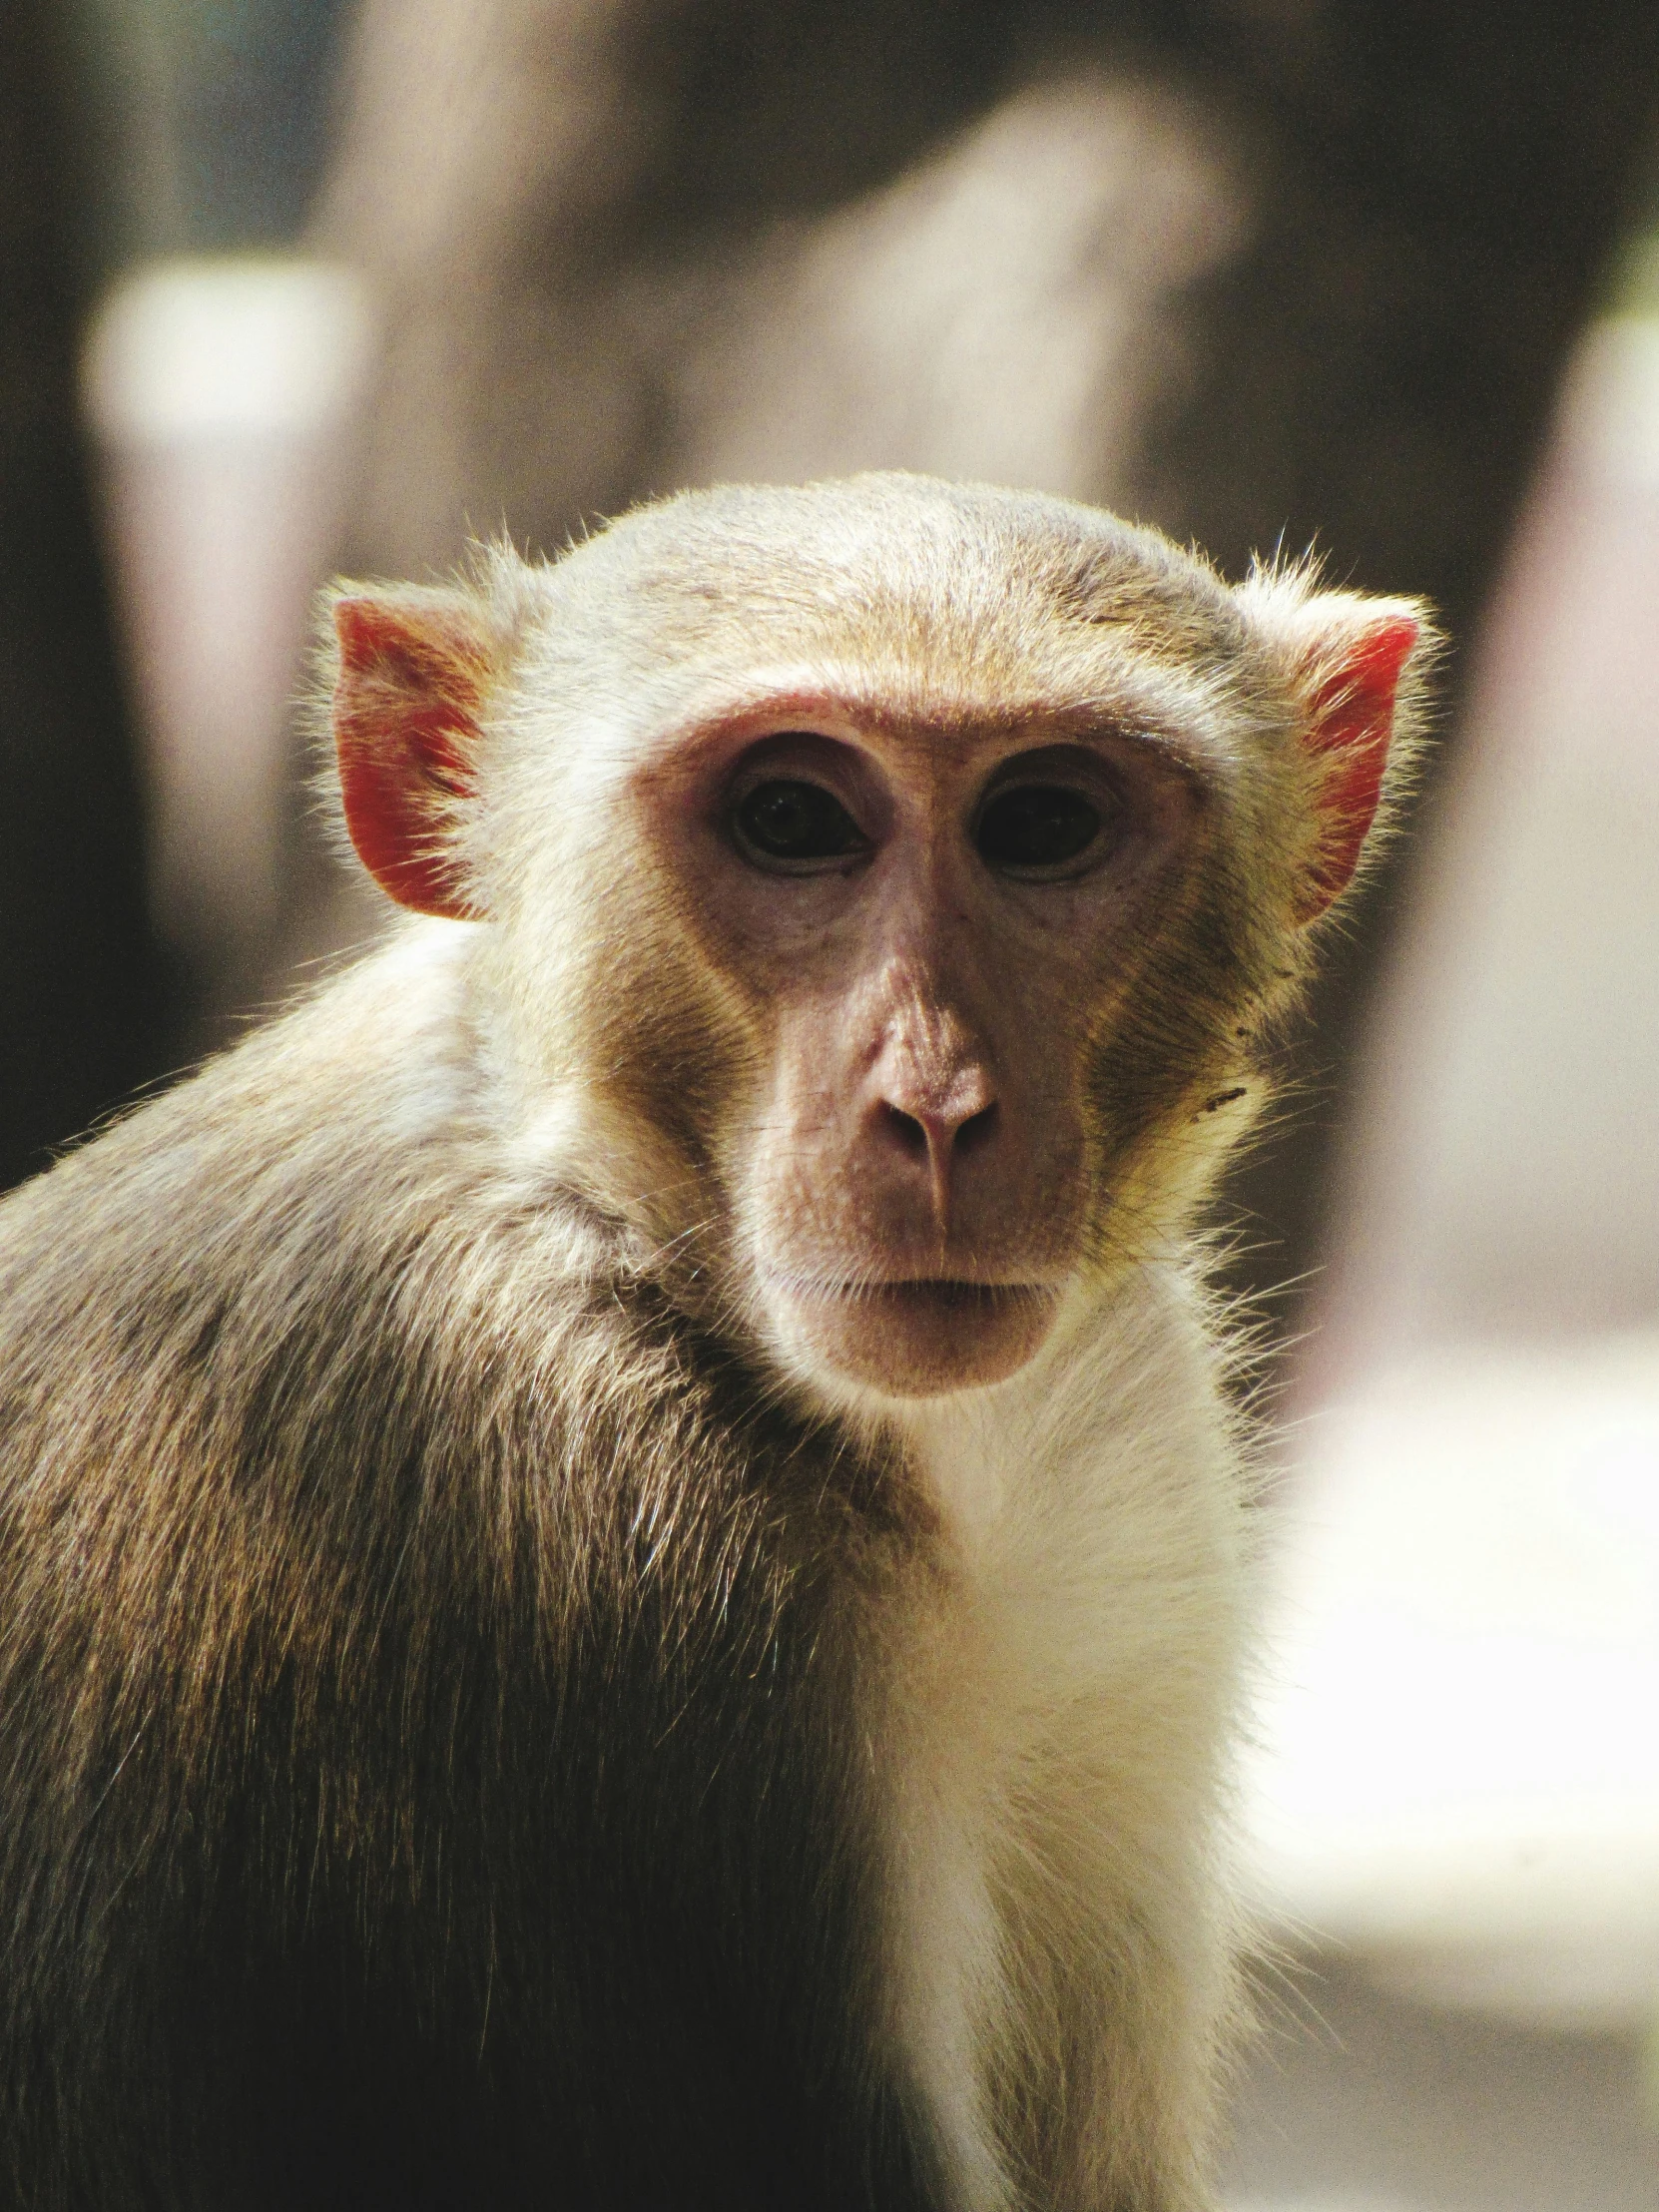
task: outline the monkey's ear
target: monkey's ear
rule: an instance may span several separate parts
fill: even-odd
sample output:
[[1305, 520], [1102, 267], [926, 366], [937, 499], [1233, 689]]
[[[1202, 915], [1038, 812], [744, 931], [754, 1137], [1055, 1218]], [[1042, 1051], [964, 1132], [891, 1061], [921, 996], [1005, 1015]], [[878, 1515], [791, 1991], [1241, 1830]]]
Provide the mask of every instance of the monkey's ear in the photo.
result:
[[1429, 637], [1422, 610], [1408, 601], [1372, 601], [1335, 593], [1311, 597], [1297, 612], [1299, 674], [1307, 703], [1303, 737], [1319, 772], [1317, 791], [1319, 830], [1314, 860], [1295, 907], [1295, 921], [1304, 926], [1326, 911], [1352, 880], [1381, 804], [1390, 756], [1410, 718], [1403, 711], [1407, 667]]
[[472, 790], [480, 720], [499, 650], [483, 608], [464, 591], [406, 591], [341, 595], [331, 608], [339, 658], [330, 709], [346, 826], [363, 864], [394, 899], [419, 912], [459, 919], [472, 914], [451, 849], [455, 814]]

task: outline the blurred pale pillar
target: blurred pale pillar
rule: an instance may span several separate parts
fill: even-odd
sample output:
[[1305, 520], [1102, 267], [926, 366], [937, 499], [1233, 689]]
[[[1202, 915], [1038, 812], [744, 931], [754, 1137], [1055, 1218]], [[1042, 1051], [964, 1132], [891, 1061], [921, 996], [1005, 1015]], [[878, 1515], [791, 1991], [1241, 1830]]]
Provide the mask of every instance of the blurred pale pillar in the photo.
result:
[[1596, 326], [1582, 345], [1564, 396], [1556, 440], [1483, 640], [1471, 715], [1372, 1049], [1320, 1359], [1327, 1374], [1462, 1337], [1560, 1339], [1659, 1321], [1659, 317], [1627, 316]]
[[1659, 2019], [1659, 321], [1633, 316], [1603, 323], [1585, 339], [1564, 397], [1555, 442], [1483, 644], [1473, 715], [1375, 1036], [1325, 1326], [1303, 1378], [1258, 1752], [1247, 1782], [1261, 1899], [1276, 1924], [1337, 1938], [1415, 1993], [1567, 2022]]
[[213, 975], [236, 974], [259, 956], [276, 917], [288, 707], [299, 669], [310, 597], [325, 570], [342, 523], [353, 472], [354, 429], [372, 363], [373, 319], [360, 279], [341, 267], [294, 259], [252, 258], [159, 263], [126, 276], [105, 300], [90, 330], [84, 361], [85, 403], [101, 454], [118, 592], [150, 755], [153, 891], [160, 925]]

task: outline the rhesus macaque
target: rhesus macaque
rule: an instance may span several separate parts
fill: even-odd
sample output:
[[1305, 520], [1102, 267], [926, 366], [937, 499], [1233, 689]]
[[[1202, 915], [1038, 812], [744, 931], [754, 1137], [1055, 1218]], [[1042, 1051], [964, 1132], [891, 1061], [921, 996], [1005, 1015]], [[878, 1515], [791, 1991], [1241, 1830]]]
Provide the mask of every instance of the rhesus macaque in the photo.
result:
[[0, 1989], [3, 2200], [33, 2212], [241, 2212], [277, 2207], [1187, 2212], [1206, 2205], [1214, 2062], [1234, 2005], [1223, 1809], [1247, 1612], [1247, 1479], [1194, 1221], [1257, 1092], [1262, 1039], [1295, 998], [1316, 924], [1352, 876], [1421, 689], [1422, 612], [1266, 572], [1231, 590], [1200, 560], [1096, 510], [1037, 497], [882, 475], [811, 488], [698, 492], [634, 513], [547, 568], [494, 552], [454, 589], [346, 589], [335, 599], [332, 713], [344, 826], [383, 888], [419, 916], [304, 1005], [17, 1192], [0, 1214]]

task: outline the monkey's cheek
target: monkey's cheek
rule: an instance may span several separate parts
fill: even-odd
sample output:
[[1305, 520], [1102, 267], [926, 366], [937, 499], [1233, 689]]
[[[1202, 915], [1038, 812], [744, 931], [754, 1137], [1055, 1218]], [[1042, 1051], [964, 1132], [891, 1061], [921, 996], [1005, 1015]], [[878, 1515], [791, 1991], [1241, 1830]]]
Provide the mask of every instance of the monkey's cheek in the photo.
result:
[[810, 1364], [885, 1396], [908, 1398], [939, 1396], [992, 1385], [1009, 1378], [1033, 1358], [1048, 1337], [1058, 1311], [1059, 1293], [1047, 1287], [909, 1283], [858, 1289], [793, 1287], [784, 1297], [784, 1330]]

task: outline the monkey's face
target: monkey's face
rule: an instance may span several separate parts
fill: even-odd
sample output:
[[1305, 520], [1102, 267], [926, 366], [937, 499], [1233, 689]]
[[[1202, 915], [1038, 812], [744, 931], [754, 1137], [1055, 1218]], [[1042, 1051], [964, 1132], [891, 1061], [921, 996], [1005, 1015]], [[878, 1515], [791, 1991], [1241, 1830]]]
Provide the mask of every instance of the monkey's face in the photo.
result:
[[1055, 718], [1010, 728], [872, 714], [821, 696], [779, 700], [698, 734], [637, 781], [636, 794], [685, 925], [747, 1010], [749, 1074], [714, 1140], [731, 1208], [735, 1263], [753, 1316], [789, 1363], [900, 1396], [992, 1383], [1013, 1373], [1041, 1346], [1079, 1261], [1103, 1166], [1090, 1076], [1103, 1025], [1139, 967], [1149, 901], [1181, 874], [1199, 808], [1193, 784], [1171, 761], [1119, 732]]
[[1188, 1221], [1237, 1128], [1254, 1035], [1296, 991], [1308, 928], [1351, 877], [1382, 788], [1398, 682], [1421, 623], [1412, 605], [1310, 592], [1306, 576], [1262, 574], [1233, 592], [1200, 562], [1105, 515], [1023, 495], [879, 476], [836, 485], [698, 493], [627, 518], [548, 571], [496, 555], [471, 588], [376, 591], [339, 599], [333, 715], [346, 823], [364, 862], [405, 905], [483, 924], [468, 966], [492, 1087], [486, 1116], [516, 1177], [580, 1195], [633, 1232], [640, 1263], [720, 1326], [736, 1321], [799, 1378], [891, 1397], [994, 1384], [1034, 1357], [1070, 1288], [1143, 1261]]

